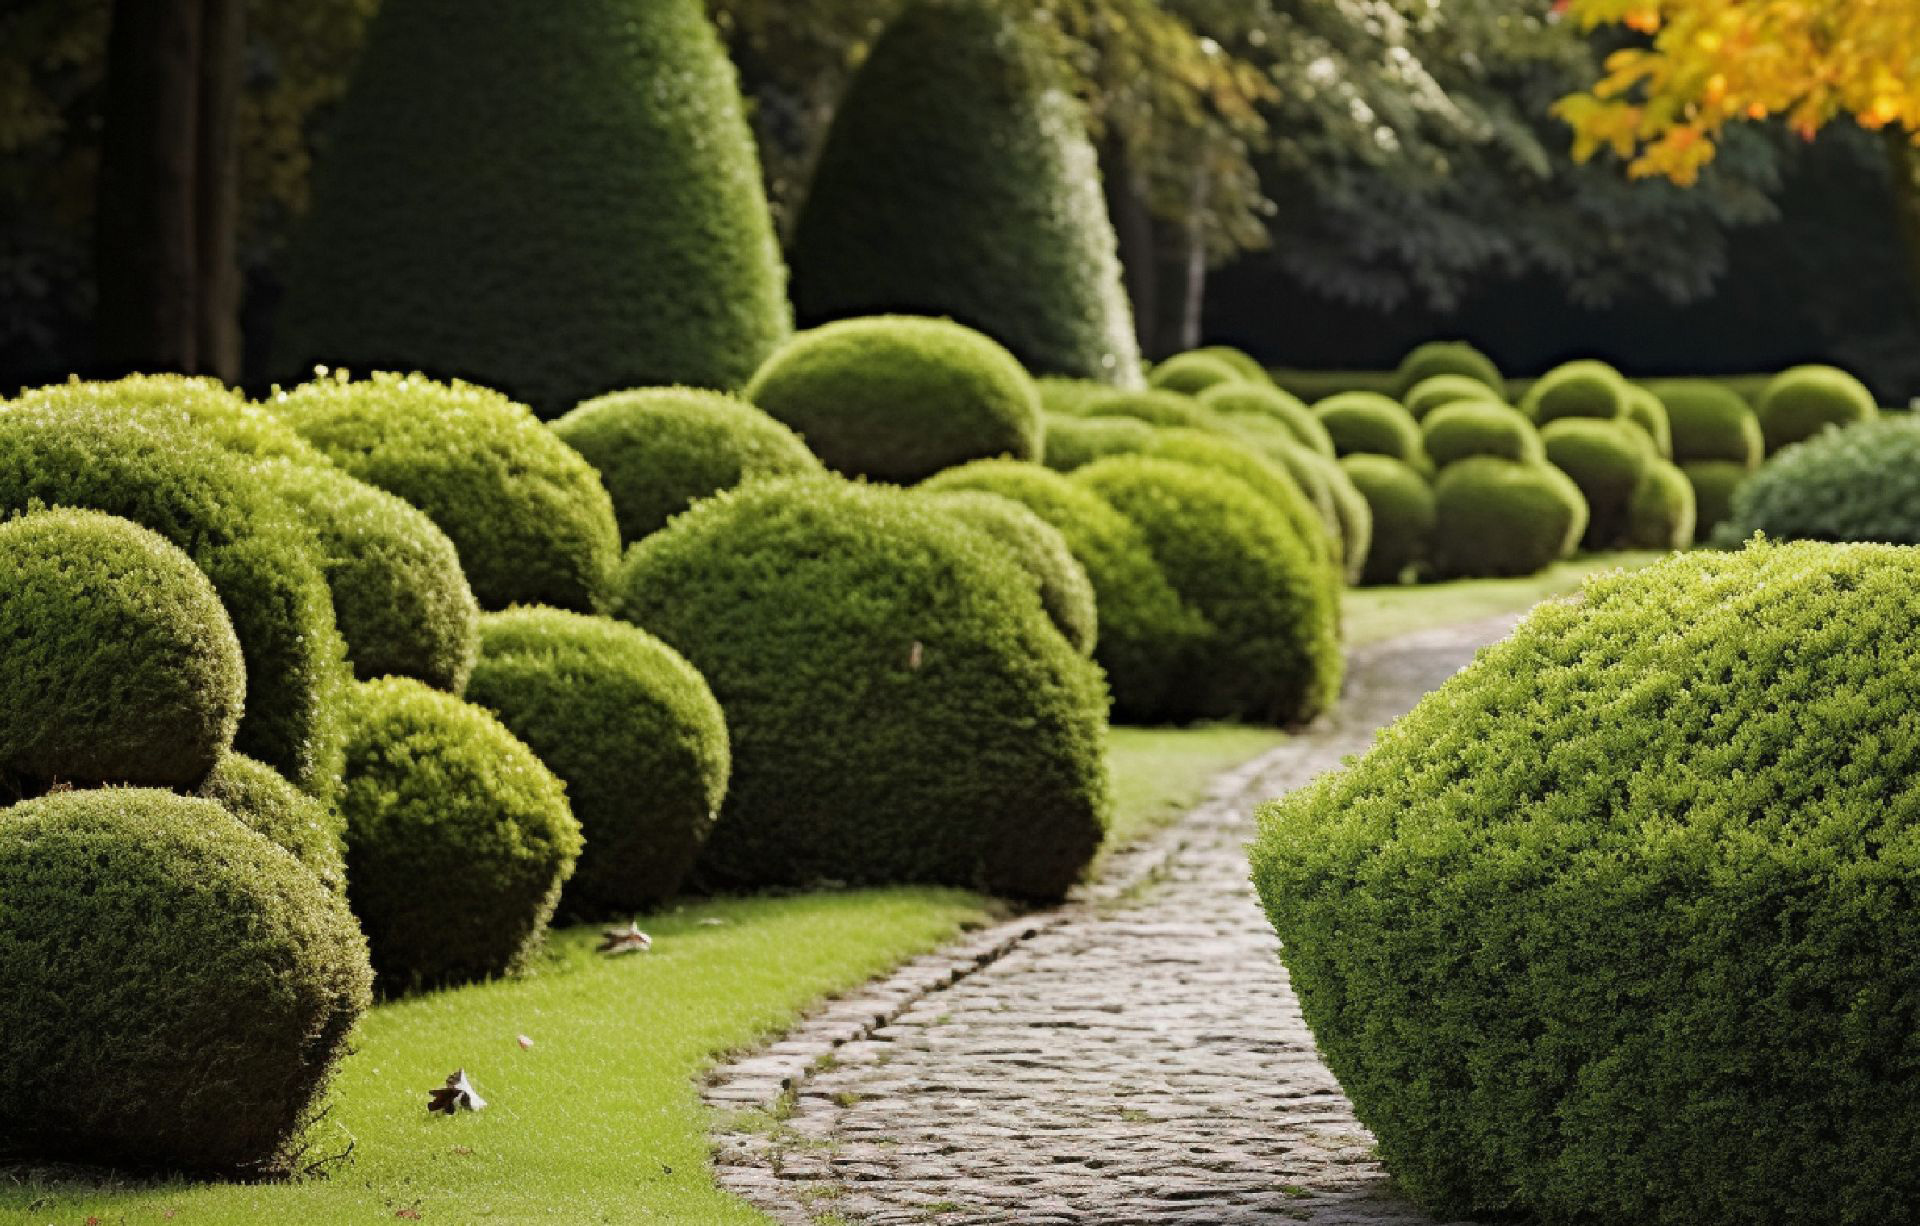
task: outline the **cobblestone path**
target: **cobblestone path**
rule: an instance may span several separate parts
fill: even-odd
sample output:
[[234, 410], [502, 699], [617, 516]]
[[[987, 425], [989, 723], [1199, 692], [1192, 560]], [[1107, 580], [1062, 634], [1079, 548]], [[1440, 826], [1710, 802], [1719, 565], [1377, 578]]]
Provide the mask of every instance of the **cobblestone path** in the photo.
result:
[[745, 1124], [716, 1138], [720, 1182], [784, 1223], [1216, 1224], [1302, 1222], [1331, 1226], [1398, 1226], [1432, 1221], [1394, 1195], [1340, 1089], [1319, 1061], [1247, 878], [1245, 855], [1256, 806], [1334, 766], [1512, 626], [1506, 618], [1411, 636], [1355, 652], [1348, 691], [1336, 715], [1239, 773], [1144, 856], [1109, 870], [1106, 888], [1048, 915], [915, 964], [856, 998], [836, 1003], [766, 1053], [716, 1074], [707, 1096], [719, 1108], [774, 1108], [734, 1117]]

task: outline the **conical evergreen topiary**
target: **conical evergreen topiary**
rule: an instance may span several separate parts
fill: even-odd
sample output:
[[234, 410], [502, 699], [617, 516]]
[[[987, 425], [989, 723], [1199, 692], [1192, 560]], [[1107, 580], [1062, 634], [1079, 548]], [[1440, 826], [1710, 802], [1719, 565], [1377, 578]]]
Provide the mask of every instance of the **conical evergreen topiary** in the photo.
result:
[[796, 305], [803, 322], [816, 324], [850, 316], [892, 313], [949, 316], [1002, 342], [1036, 374], [1070, 375], [1128, 386], [1140, 384], [1138, 349], [1096, 158], [1076, 103], [1057, 81], [1057, 69], [990, 0], [914, 0], [881, 38], [840, 106], [791, 247]]
[[780, 258], [734, 73], [697, 0], [388, 0], [379, 12], [320, 170], [309, 229], [296, 254], [276, 347], [281, 375], [303, 378], [312, 363], [420, 371], [496, 386], [550, 417], [597, 393], [650, 383], [731, 388], [743, 384], [790, 327]]

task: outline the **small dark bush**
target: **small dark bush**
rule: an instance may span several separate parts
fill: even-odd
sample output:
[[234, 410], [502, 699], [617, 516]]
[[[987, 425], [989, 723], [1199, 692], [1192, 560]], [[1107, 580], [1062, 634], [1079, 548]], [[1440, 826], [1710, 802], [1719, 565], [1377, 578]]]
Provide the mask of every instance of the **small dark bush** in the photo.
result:
[[295, 787], [270, 767], [239, 754], [225, 754], [193, 795], [214, 802], [232, 816], [289, 853], [319, 878], [332, 892], [345, 898], [344, 822], [340, 815]]
[[1732, 389], [1711, 380], [1668, 380], [1655, 383], [1650, 388], [1666, 407], [1670, 428], [1673, 458], [1681, 464], [1698, 461], [1731, 461], [1750, 471], [1759, 465], [1766, 449], [1758, 421], [1751, 406]]
[[1812, 437], [1832, 426], [1845, 426], [1877, 418], [1878, 406], [1871, 392], [1853, 376], [1837, 368], [1822, 366], [1802, 366], [1783, 372], [1768, 383], [1759, 400], [1756, 413], [1764, 437], [1767, 454], [1771, 455], [1792, 444]]
[[1436, 1218], [1574, 1224], [1875, 1226], [1910, 1220], [1920, 1187], [1908, 1139], [1920, 1134], [1920, 1103], [1911, 1092], [1920, 918], [1914, 866], [1920, 759], [1911, 713], [1920, 655], [1911, 617], [1920, 559], [1909, 549], [1806, 544], [1677, 557], [1645, 571], [1590, 580], [1581, 598], [1543, 603], [1520, 628], [1386, 732], [1369, 755], [1263, 811], [1252, 871], [1317, 1044], [1400, 1187]]
[[1339, 596], [1324, 579], [1325, 566], [1280, 511], [1242, 481], [1187, 464], [1143, 457], [1106, 459], [1081, 470], [1071, 479], [1100, 495], [1141, 528], [1155, 559], [1178, 593], [1210, 622], [1211, 634], [1192, 652], [1156, 715], [1161, 720], [1236, 718], [1287, 724], [1310, 720], [1336, 697], [1344, 664], [1338, 641]]
[[1246, 382], [1245, 378], [1232, 362], [1207, 353], [1187, 352], [1170, 358], [1154, 367], [1147, 376], [1150, 387], [1191, 396], [1198, 396], [1216, 386]]
[[1508, 577], [1535, 574], [1575, 551], [1587, 526], [1589, 510], [1577, 485], [1556, 467], [1546, 463], [1528, 464], [1490, 457], [1474, 457], [1454, 463], [1441, 472], [1435, 485], [1434, 563], [1441, 578]]
[[365, 931], [382, 985], [390, 990], [484, 978], [517, 970], [541, 938], [582, 846], [580, 826], [570, 812], [563, 784], [489, 712], [409, 679], [393, 678], [355, 685], [352, 699], [345, 795], [349, 899]]
[[1670, 421], [1664, 403], [1650, 390], [1630, 384], [1628, 390], [1626, 421], [1643, 431], [1651, 443], [1657, 457], [1670, 460], [1674, 454]]
[[1274, 386], [1241, 382], [1219, 385], [1199, 397], [1200, 405], [1237, 429], [1245, 425], [1247, 419], [1267, 419], [1285, 426], [1296, 442], [1331, 459], [1336, 455], [1332, 438], [1313, 411], [1296, 397]]
[[1250, 354], [1236, 347], [1224, 345], [1210, 345], [1194, 351], [1194, 354], [1216, 360], [1231, 368], [1241, 381], [1259, 385], [1272, 386], [1272, 379], [1264, 364]]
[[1082, 415], [1091, 418], [1117, 417], [1135, 419], [1164, 428], [1187, 428], [1226, 432], [1230, 427], [1192, 397], [1160, 389], [1151, 389], [1146, 391], [1114, 392], [1088, 402], [1082, 410]]
[[1095, 460], [1116, 454], [1134, 454], [1146, 448], [1158, 432], [1157, 428], [1133, 417], [1085, 417], [1048, 414], [1045, 419], [1044, 463], [1056, 472], [1067, 473]]
[[0, 1152], [34, 1158], [257, 1175], [285, 1172], [370, 999], [366, 945], [344, 903], [295, 860], [209, 802], [154, 790], [114, 788], [56, 793], [0, 811], [0, 1031]]
[[1527, 416], [1541, 427], [1562, 418], [1617, 419], [1627, 415], [1630, 384], [1612, 367], [1600, 361], [1573, 361], [1553, 369], [1533, 384], [1522, 400], [1520, 407]]
[[618, 556], [619, 537], [609, 497], [592, 467], [537, 421], [528, 409], [486, 389], [460, 383], [443, 384], [415, 375], [376, 374], [369, 379], [324, 378], [275, 395], [274, 408], [306, 438], [351, 475], [398, 496], [426, 513], [454, 543], [474, 594], [483, 609], [533, 602], [580, 610], [592, 609]]
[[1032, 580], [1042, 604], [1056, 628], [1081, 655], [1090, 657], [1097, 642], [1097, 608], [1094, 590], [1083, 566], [1076, 560], [1062, 533], [1019, 501], [978, 490], [928, 494], [942, 510], [972, 529], [992, 537]]
[[946, 320], [885, 317], [843, 320], [798, 335], [769, 359], [747, 387], [746, 398], [797, 432], [828, 467], [845, 474], [905, 485], [978, 458], [1038, 459], [1041, 442], [1040, 400], [1032, 380], [1008, 351], [987, 336]]
[[702, 880], [734, 886], [797, 885], [825, 879], [858, 883], [918, 882], [962, 885], [1024, 898], [1058, 899], [1082, 873], [1102, 841], [1108, 803], [1104, 759], [1106, 696], [1098, 671], [1054, 629], [1020, 569], [997, 543], [953, 520], [926, 495], [815, 478], [756, 483], [707, 502], [634, 547], [622, 569], [617, 612], [676, 646], [709, 680], [734, 738], [734, 775], [726, 802], [699, 863]]
[[653, 388], [614, 393], [587, 402], [550, 424], [554, 432], [597, 470], [612, 500], [623, 542], [631, 543], [664, 527], [669, 519], [701, 499], [756, 478], [824, 473], [824, 468], [796, 433], [758, 408], [723, 393], [683, 388]]
[[1435, 341], [1423, 344], [1408, 353], [1399, 366], [1394, 382], [1394, 396], [1402, 398], [1422, 381], [1437, 375], [1457, 375], [1469, 377], [1492, 389], [1497, 398], [1504, 398], [1504, 380], [1498, 367], [1486, 356], [1470, 345], [1460, 342]]
[[1370, 392], [1346, 392], [1327, 398], [1314, 406], [1314, 412], [1332, 437], [1337, 455], [1382, 454], [1413, 465], [1422, 457], [1420, 427], [1406, 409], [1388, 397]]
[[1362, 454], [1347, 457], [1339, 463], [1369, 504], [1372, 525], [1371, 544], [1361, 580], [1368, 584], [1395, 584], [1410, 580], [1427, 565], [1436, 518], [1434, 493], [1425, 476], [1404, 463], [1385, 456]]
[[1541, 431], [1548, 461], [1572, 478], [1588, 504], [1589, 518], [1583, 544], [1592, 551], [1618, 547], [1626, 537], [1632, 496], [1653, 456], [1649, 440], [1624, 421], [1606, 421], [1583, 417], [1570, 417], [1553, 420]]
[[1422, 422], [1423, 450], [1438, 468], [1475, 456], [1492, 456], [1524, 463], [1538, 463], [1546, 457], [1538, 431], [1525, 415], [1506, 405], [1490, 401], [1453, 402], [1433, 410]]
[[1826, 432], [1783, 450], [1745, 480], [1733, 498], [1731, 514], [1717, 534], [1717, 543], [1735, 548], [1758, 531], [1775, 539], [1920, 545], [1920, 417], [1888, 418]]
[[710, 830], [726, 792], [730, 763], [728, 733], [720, 708], [701, 676], [676, 652], [645, 632], [613, 620], [541, 609], [519, 609], [483, 618], [481, 659], [468, 690], [468, 700], [489, 710], [563, 781], [586, 844], [563, 897], [569, 911], [594, 915], [656, 907], [676, 893]]
[[1694, 491], [1684, 473], [1670, 462], [1656, 459], [1648, 464], [1630, 500], [1627, 543], [1634, 548], [1665, 550], [1685, 549], [1695, 540], [1697, 515]]
[[1501, 394], [1480, 380], [1466, 375], [1441, 374], [1423, 380], [1404, 395], [1403, 404], [1416, 420], [1423, 422], [1428, 415], [1437, 409], [1461, 402], [1504, 404]]
[[1743, 464], [1727, 461], [1691, 461], [1680, 465], [1694, 491], [1696, 508], [1696, 538], [1701, 541], [1713, 540], [1720, 526], [1731, 518], [1737, 492], [1753, 473]]

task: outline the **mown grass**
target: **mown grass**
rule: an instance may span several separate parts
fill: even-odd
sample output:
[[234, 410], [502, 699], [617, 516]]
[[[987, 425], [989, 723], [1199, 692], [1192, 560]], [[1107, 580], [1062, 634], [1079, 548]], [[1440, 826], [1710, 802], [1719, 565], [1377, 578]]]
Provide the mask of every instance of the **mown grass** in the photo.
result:
[[1120, 848], [1159, 830], [1203, 799], [1211, 782], [1218, 774], [1251, 760], [1283, 742], [1284, 734], [1275, 729], [1230, 725], [1209, 725], [1182, 729], [1118, 727], [1111, 730], [1109, 757], [1115, 800], [1115, 815], [1107, 846]]
[[1367, 644], [1434, 627], [1458, 624], [1506, 613], [1523, 612], [1541, 601], [1576, 591], [1589, 576], [1617, 569], [1641, 569], [1669, 555], [1654, 550], [1580, 556], [1557, 564], [1540, 574], [1516, 579], [1463, 580], [1439, 584], [1349, 589], [1344, 607], [1345, 638], [1350, 645]]

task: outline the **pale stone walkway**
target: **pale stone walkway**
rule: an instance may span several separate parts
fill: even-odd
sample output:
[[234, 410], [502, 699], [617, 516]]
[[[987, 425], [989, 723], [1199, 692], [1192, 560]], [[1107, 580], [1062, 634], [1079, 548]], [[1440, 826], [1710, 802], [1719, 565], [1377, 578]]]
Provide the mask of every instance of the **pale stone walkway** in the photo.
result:
[[[1159, 871], [1128, 890], [1124, 881], [1018, 929], [987, 934], [956, 954], [925, 960], [857, 998], [837, 1004], [765, 1055], [718, 1074], [707, 1096], [717, 1106], [774, 1108], [716, 1139], [720, 1181], [783, 1223], [1221, 1224], [1279, 1222], [1383, 1226], [1432, 1222], [1395, 1196], [1340, 1088], [1319, 1061], [1247, 878], [1245, 853], [1257, 805], [1331, 768], [1511, 627], [1512, 618], [1419, 634], [1356, 652], [1340, 712], [1228, 781], [1224, 793], [1190, 815], [1145, 860]], [[1141, 876], [1139, 859], [1113, 872]]]

